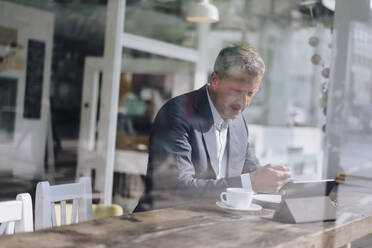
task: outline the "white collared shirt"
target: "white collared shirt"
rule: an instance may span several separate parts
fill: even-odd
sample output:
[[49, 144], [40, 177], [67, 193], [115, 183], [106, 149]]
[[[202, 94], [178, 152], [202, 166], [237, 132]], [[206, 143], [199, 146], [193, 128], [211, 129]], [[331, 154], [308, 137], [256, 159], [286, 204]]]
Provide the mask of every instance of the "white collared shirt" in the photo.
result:
[[[228, 125], [232, 120], [230, 119], [224, 120], [220, 115], [216, 109], [213, 102], [212, 103], [208, 90], [208, 86], [206, 89], [209, 103], [211, 110], [214, 122], [214, 126], [216, 137], [217, 151], [218, 171], [217, 175], [217, 179], [226, 178], [227, 162], [227, 148], [226, 150], [227, 139]], [[248, 173], [241, 175], [242, 184], [243, 188], [252, 189], [251, 185], [250, 176]]]

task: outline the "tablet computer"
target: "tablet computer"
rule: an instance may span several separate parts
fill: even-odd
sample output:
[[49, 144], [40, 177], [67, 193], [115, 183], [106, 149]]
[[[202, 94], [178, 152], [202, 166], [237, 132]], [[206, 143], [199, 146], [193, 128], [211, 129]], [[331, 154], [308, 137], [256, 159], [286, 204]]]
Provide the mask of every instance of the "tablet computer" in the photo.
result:
[[282, 200], [280, 204], [277, 208], [274, 214], [273, 219], [280, 222], [289, 223], [302, 223], [320, 221], [332, 221], [336, 219], [336, 209], [337, 205], [331, 195], [338, 195], [329, 193], [337, 191], [337, 181], [330, 179], [325, 180], [292, 181], [283, 186], [280, 192], [282, 195]]
[[328, 196], [332, 190], [337, 190], [337, 182], [333, 179], [324, 179], [322, 180], [293, 180], [286, 184], [280, 189], [280, 193], [286, 198], [311, 197], [316, 196]]

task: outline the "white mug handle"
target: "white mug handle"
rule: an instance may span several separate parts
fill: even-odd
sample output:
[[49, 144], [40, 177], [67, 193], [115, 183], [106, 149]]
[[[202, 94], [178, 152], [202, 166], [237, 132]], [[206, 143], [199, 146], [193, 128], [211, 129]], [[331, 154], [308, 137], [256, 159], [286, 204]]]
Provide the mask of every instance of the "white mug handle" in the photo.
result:
[[226, 205], [228, 203], [227, 198], [225, 200], [224, 196], [225, 198], [227, 193], [228, 192], [222, 192], [220, 195], [221, 202], [225, 203]]

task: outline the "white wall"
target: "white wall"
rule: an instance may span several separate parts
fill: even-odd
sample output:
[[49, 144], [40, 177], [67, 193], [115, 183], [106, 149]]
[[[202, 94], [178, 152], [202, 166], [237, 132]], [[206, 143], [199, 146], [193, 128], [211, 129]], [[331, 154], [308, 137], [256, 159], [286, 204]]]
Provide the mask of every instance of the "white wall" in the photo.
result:
[[15, 135], [13, 142], [5, 144], [0, 144], [0, 169], [12, 169], [15, 175], [26, 177], [32, 177], [41, 176], [44, 172], [44, 162], [47, 128], [47, 123], [49, 112], [49, 94], [51, 71], [51, 63], [53, 39], [54, 27], [54, 15], [51, 13], [7, 2], [0, 2], [0, 8], [1, 12], [0, 19], [0, 25], [6, 27], [13, 28], [18, 30], [18, 43], [25, 47], [17, 52], [17, 56], [23, 57], [27, 63], [27, 46], [29, 38], [45, 42], [45, 54], [42, 95], [41, 119], [23, 119], [23, 112], [25, 89], [26, 68], [19, 70], [9, 70], [0, 72], [0, 76], [18, 78], [16, 109]]

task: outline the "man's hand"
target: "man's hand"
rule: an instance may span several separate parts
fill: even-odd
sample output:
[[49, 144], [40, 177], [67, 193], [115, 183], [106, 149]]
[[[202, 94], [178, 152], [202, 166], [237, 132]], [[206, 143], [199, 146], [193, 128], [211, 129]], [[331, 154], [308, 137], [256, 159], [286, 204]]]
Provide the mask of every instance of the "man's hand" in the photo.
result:
[[277, 193], [283, 185], [289, 182], [291, 177], [291, 172], [289, 168], [281, 165], [274, 165], [268, 164], [259, 168], [253, 172], [250, 173], [252, 187], [255, 192], [266, 193]]

